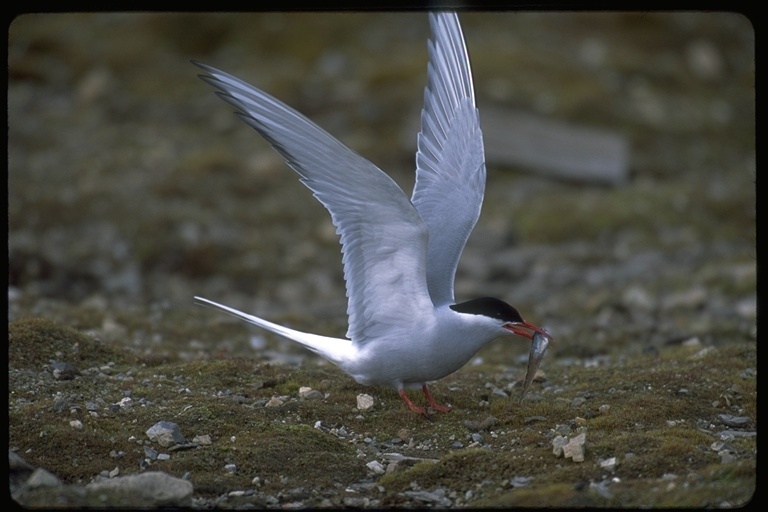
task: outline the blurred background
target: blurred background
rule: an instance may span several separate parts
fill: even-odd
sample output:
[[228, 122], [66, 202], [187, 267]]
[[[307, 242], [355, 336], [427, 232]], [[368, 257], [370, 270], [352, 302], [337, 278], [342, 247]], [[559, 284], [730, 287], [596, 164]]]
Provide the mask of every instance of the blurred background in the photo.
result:
[[[194, 306], [191, 297], [198, 295], [301, 329], [340, 337], [346, 330], [346, 302], [338, 241], [327, 213], [275, 152], [199, 79], [192, 59], [223, 69], [285, 101], [387, 172], [410, 194], [413, 185], [415, 141], [426, 80], [428, 21], [425, 13], [342, 13], [170, 14], [37, 14], [20, 16], [10, 25], [8, 61], [9, 319], [41, 315], [140, 350], [185, 357], [218, 351], [246, 354], [262, 334], [223, 315]], [[489, 149], [487, 190], [483, 212], [462, 259], [456, 282], [458, 301], [490, 294], [514, 304], [526, 319], [550, 329], [558, 340], [557, 355], [562, 358], [647, 352], [661, 345], [696, 339], [707, 345], [754, 338], [756, 312], [754, 31], [748, 19], [732, 13], [559, 13], [467, 12], [460, 15], [473, 68], [477, 101]], [[553, 154], [568, 162], [577, 148], [567, 146], [591, 134], [622, 150], [613, 154], [607, 179], [594, 179], [537, 165], [536, 155]], [[480, 355], [505, 360], [528, 351], [494, 343]], [[522, 140], [531, 159], [504, 157], [505, 146]]]

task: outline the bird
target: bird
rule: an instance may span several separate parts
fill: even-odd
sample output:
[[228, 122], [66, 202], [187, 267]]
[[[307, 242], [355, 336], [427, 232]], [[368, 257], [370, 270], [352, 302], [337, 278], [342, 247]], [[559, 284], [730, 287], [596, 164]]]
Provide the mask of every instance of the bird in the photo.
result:
[[389, 387], [395, 389], [412, 411], [429, 418], [428, 408], [414, 404], [405, 391], [420, 387], [432, 412], [449, 412], [452, 406], [437, 403], [427, 385], [459, 370], [484, 346], [500, 336], [515, 335], [533, 341], [534, 334], [549, 337], [545, 330], [524, 320], [517, 309], [498, 298], [482, 297], [456, 303], [454, 296], [454, 279], [461, 254], [481, 212], [486, 180], [484, 147], [469, 58], [458, 16], [455, 12], [429, 12], [429, 26], [427, 80], [417, 142], [415, 185], [410, 199], [388, 174], [289, 106], [269, 94], [225, 72], [196, 61], [191, 61], [206, 73], [198, 76], [215, 89], [217, 95], [236, 109], [236, 115], [258, 132], [299, 176], [300, 181], [328, 211], [340, 238], [347, 303], [348, 328], [344, 339], [297, 331], [196, 295], [194, 303], [219, 310], [302, 345], [340, 368], [361, 385]]

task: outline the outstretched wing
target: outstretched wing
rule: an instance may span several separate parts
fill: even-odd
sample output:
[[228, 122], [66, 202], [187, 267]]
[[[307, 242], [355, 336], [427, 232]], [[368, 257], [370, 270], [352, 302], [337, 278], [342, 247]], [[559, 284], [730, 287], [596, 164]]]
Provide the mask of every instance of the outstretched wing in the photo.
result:
[[426, 283], [427, 229], [419, 214], [396, 183], [373, 164], [348, 148], [304, 116], [268, 94], [228, 74], [206, 65], [194, 62], [209, 74], [200, 78], [217, 89], [220, 97], [238, 109], [237, 114], [268, 141], [286, 160], [287, 164], [299, 174], [301, 182], [309, 188], [330, 213], [341, 239], [348, 306], [349, 326], [347, 337], [357, 343], [362, 343], [380, 334], [411, 326], [418, 314], [433, 310]]
[[482, 135], [479, 124], [479, 115], [475, 103], [470, 64], [458, 18], [455, 13], [429, 14], [433, 36], [429, 43], [428, 83], [425, 90], [420, 132], [418, 138], [416, 181], [411, 201], [428, 227], [427, 279], [430, 296], [436, 306], [454, 303], [454, 279], [459, 259], [468, 238], [479, 216], [484, 193], [486, 174]]

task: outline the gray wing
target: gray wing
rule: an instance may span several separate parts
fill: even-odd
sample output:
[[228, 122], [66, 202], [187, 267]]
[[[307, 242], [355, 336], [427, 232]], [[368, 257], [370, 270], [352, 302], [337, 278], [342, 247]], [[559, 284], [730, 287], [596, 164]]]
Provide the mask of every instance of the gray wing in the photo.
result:
[[300, 175], [300, 180], [329, 211], [341, 239], [348, 305], [349, 326], [347, 337], [359, 344], [382, 333], [411, 326], [417, 314], [433, 307], [428, 293], [425, 275], [427, 236], [426, 226], [407, 197], [394, 181], [373, 164], [348, 148], [304, 116], [268, 94], [230, 75], [209, 66], [194, 62], [211, 75], [200, 77], [218, 90], [218, 95], [240, 111], [236, 113], [260, 134], [285, 158], [288, 165]]
[[469, 59], [456, 13], [429, 14], [433, 36], [428, 45], [429, 53], [428, 79], [418, 141], [416, 181], [411, 201], [428, 227], [427, 278], [430, 296], [436, 306], [454, 303], [454, 278], [459, 259], [468, 238], [479, 216], [484, 193], [486, 174], [482, 135], [479, 124], [479, 116], [475, 103]]

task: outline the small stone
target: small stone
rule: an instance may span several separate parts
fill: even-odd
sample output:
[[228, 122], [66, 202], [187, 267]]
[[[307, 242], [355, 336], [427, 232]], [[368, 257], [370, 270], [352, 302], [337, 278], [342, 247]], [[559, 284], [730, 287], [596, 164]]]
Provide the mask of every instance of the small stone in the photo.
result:
[[170, 460], [171, 457], [170, 454], [165, 453], [161, 453], [157, 455], [157, 460], [161, 461], [165, 461]]
[[151, 461], [157, 460], [158, 456], [158, 452], [152, 448], [148, 446], [144, 446], [145, 456], [145, 457]]
[[178, 425], [172, 422], [166, 421], [159, 421], [145, 432], [151, 441], [154, 441], [164, 447], [169, 447], [178, 444], [186, 443], [186, 440], [182, 434]]
[[71, 380], [75, 378], [75, 376], [81, 375], [80, 371], [73, 365], [69, 363], [63, 362], [52, 361], [50, 363], [50, 369], [54, 378], [58, 380]]
[[492, 395], [500, 396], [506, 398], [509, 396], [503, 389], [496, 387], [495, 386], [492, 390]]
[[580, 406], [586, 402], [586, 399], [583, 397], [575, 397], [571, 402], [571, 406], [575, 408]]
[[75, 420], [71, 420], [69, 423], [71, 427], [72, 427], [79, 430], [83, 428], [83, 425], [81, 421], [76, 419]]
[[558, 435], [552, 440], [553, 452], [555, 456], [559, 457], [563, 455], [563, 448], [568, 442], [568, 438], [561, 435]]
[[718, 454], [721, 458], [721, 463], [728, 463], [732, 462], [736, 459], [735, 458], [731, 452], [727, 450], [721, 450]]
[[112, 478], [113, 478], [119, 475], [120, 472], [119, 467], [115, 467], [114, 469], [109, 472], [109, 477]]
[[477, 424], [477, 430], [489, 430], [493, 427], [499, 423], [499, 420], [493, 416], [489, 416]]
[[357, 409], [363, 412], [370, 410], [374, 405], [374, 398], [367, 394], [358, 394], [357, 397]]
[[600, 467], [606, 469], [610, 471], [612, 471], [616, 468], [617, 462], [617, 461], [616, 457], [611, 457], [609, 458], [604, 460], [600, 462]]
[[25, 482], [25, 486], [29, 489], [32, 489], [42, 487], [53, 487], [61, 485], [61, 481], [53, 474], [42, 468], [36, 468]]
[[225, 473], [233, 474], [237, 472], [237, 468], [236, 464], [232, 463], [229, 463], [224, 466]]
[[212, 443], [211, 437], [208, 433], [203, 435], [197, 435], [193, 438], [192, 442], [197, 444], [200, 445], [211, 445]]
[[586, 436], [586, 433], [581, 433], [568, 441], [568, 442], [563, 448], [563, 454], [565, 458], [571, 458], [575, 462], [583, 462], [585, 459], [584, 452]]
[[324, 394], [318, 390], [312, 389], [306, 393], [301, 397], [305, 399], [306, 400], [321, 400], [325, 398]]
[[174, 477], [161, 472], [148, 472], [144, 473], [122, 476], [89, 484], [85, 487], [90, 493], [109, 494], [118, 504], [128, 499], [133, 507], [144, 508], [152, 508], [175, 507], [189, 508], [192, 504], [193, 485], [189, 481]]
[[513, 488], [518, 488], [527, 487], [532, 482], [532, 477], [514, 476], [509, 482], [509, 486]]
[[749, 423], [749, 418], [744, 416], [736, 416], [728, 414], [721, 414], [717, 416], [721, 422], [728, 426], [735, 427], [739, 427], [744, 426]]
[[284, 405], [284, 401], [278, 397], [277, 396], [273, 396], [265, 405], [265, 407], [279, 407], [283, 405]]
[[383, 474], [386, 472], [386, 468], [379, 462], [375, 460], [367, 463], [366, 465], [373, 473], [378, 474]]

